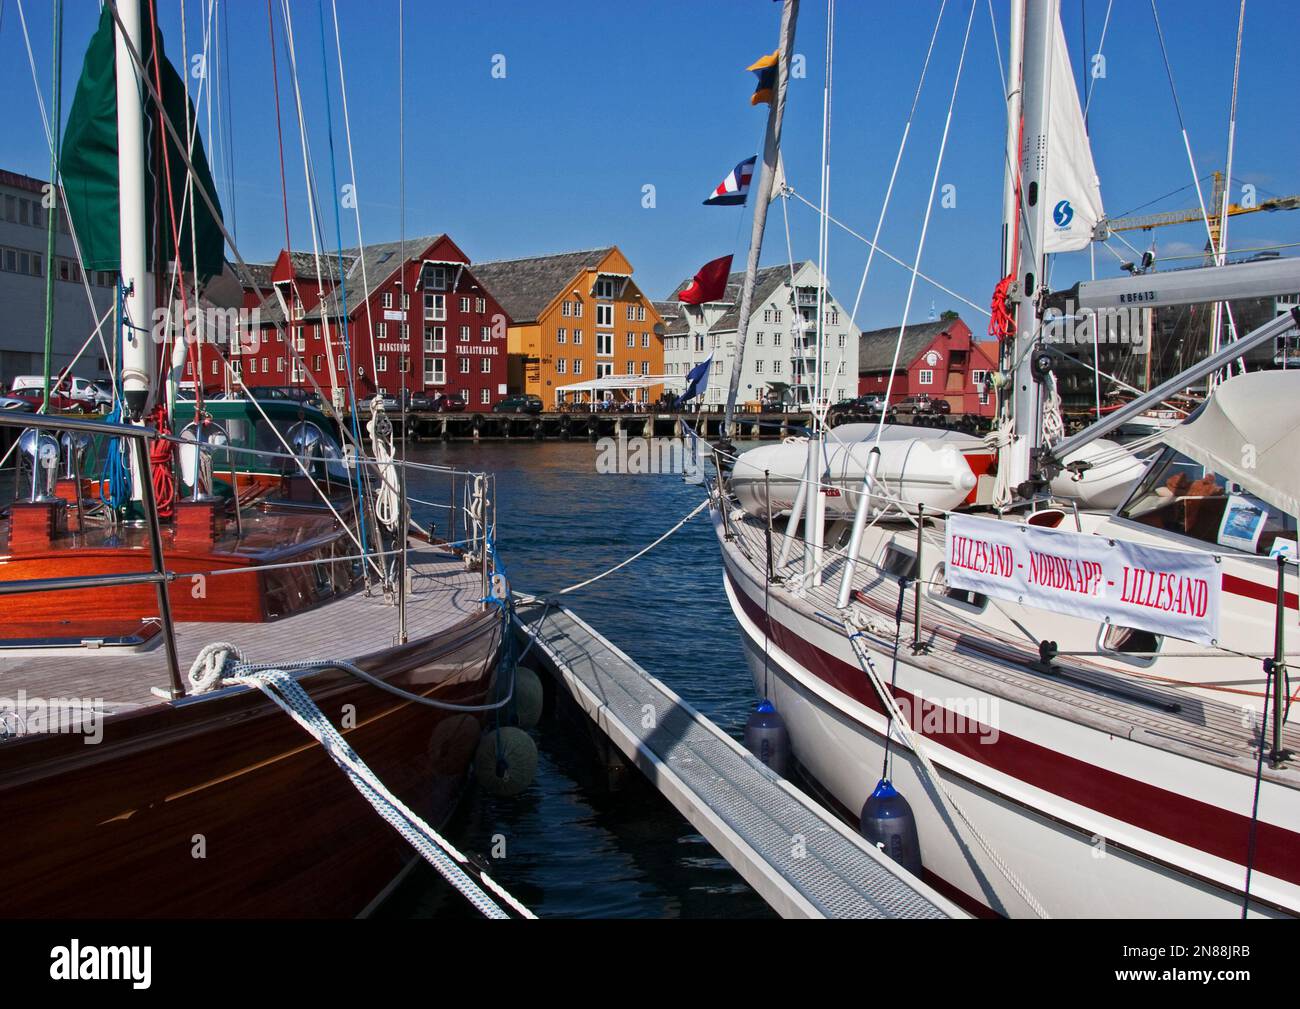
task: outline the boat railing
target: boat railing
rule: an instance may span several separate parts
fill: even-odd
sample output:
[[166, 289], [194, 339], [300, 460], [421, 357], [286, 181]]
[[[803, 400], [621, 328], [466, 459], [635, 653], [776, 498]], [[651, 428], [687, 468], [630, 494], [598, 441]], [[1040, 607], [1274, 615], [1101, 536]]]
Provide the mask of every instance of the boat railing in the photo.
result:
[[[173, 699], [183, 696], [185, 692], [181, 677], [167, 583], [175, 577], [165, 567], [158, 508], [152, 480], [141, 480], [140, 505], [149, 541], [152, 571], [143, 572], [74, 577], [0, 581], [0, 595], [63, 590], [89, 589], [120, 585], [152, 583], [155, 587], [168, 668], [169, 688]], [[157, 434], [151, 428], [70, 417], [53, 417], [42, 415], [22, 414], [18, 415], [0, 415], [0, 426], [61, 432], [70, 431], [129, 438], [136, 447], [138, 459], [148, 459], [148, 440]]]
[[[396, 458], [382, 459], [358, 454], [332, 459], [230, 444], [200, 446], [201, 452], [223, 452], [235, 471], [238, 457], [250, 457], [276, 461], [309, 474], [314, 463], [334, 461], [352, 470], [365, 465], [378, 471], [391, 466], [397, 487], [397, 516], [394, 524], [400, 544], [389, 550], [371, 538], [380, 537], [378, 521], [371, 522], [371, 537], [348, 532], [358, 543], [358, 551], [345, 557], [306, 558], [266, 565], [249, 565], [209, 572], [213, 576], [354, 560], [380, 574], [386, 594], [395, 601], [398, 641], [407, 641], [407, 604], [410, 538], [412, 531], [464, 558], [467, 568], [478, 571], [481, 607], [488, 607], [497, 570], [494, 547], [497, 529], [495, 474]], [[132, 585], [154, 585], [168, 669], [168, 692], [173, 699], [185, 696], [168, 587], [179, 575], [167, 569], [163, 548], [162, 524], [152, 479], [141, 480], [138, 503], [150, 547], [151, 567], [149, 571], [0, 581], [0, 596], [39, 592], [94, 589]], [[160, 440], [194, 448], [195, 441], [147, 427], [74, 417], [0, 413], [0, 427], [45, 430], [57, 436], [65, 431], [132, 440], [137, 458], [147, 461], [150, 441]], [[415, 471], [447, 479], [446, 502], [407, 495], [408, 473]], [[411, 516], [411, 503], [446, 511], [445, 536], [435, 537], [432, 522], [425, 528]], [[236, 494], [235, 507], [237, 522], [240, 504]]]

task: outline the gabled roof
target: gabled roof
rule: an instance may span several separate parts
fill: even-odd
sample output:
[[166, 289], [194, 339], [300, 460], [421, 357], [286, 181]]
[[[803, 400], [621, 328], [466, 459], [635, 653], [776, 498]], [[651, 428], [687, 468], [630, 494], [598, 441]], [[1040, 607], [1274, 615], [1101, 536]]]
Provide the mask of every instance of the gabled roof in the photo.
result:
[[[262, 289], [272, 287], [271, 275], [275, 264], [246, 263], [247, 274], [241, 277], [240, 281], [243, 287], [248, 288]], [[241, 272], [237, 264], [229, 264], [232, 271], [236, 276], [240, 276]]]
[[[876, 371], [887, 371], [892, 367], [899, 331], [896, 326], [861, 333], [860, 337], [858, 367], [860, 374]], [[950, 329], [958, 320], [936, 320], [906, 326], [903, 331], [902, 346], [898, 356], [899, 367], [904, 370], [936, 337]]]
[[601, 248], [520, 259], [495, 261], [475, 264], [473, 271], [476, 278], [492, 295], [516, 324], [535, 323], [548, 304], [570, 284], [579, 273], [598, 268], [615, 248], [610, 246]]
[[[789, 264], [760, 268], [756, 273], [752, 304], [755, 310], [762, 306], [782, 284], [788, 282], [792, 274], [796, 275], [811, 261], [795, 264], [792, 272]], [[720, 301], [731, 306], [709, 329], [713, 333], [738, 330], [739, 304], [744, 278], [744, 271], [729, 273], [726, 291]], [[681, 282], [670, 296], [670, 302], [678, 307], [678, 318], [665, 330], [671, 335], [680, 335], [689, 332], [685, 314], [677, 300], [679, 293], [692, 281], [688, 279]]]
[[[398, 271], [403, 260], [410, 260], [444, 239], [445, 234], [408, 238], [402, 242], [378, 243], [366, 246], [363, 259], [359, 249], [343, 249], [342, 256], [345, 269], [345, 283], [337, 286], [299, 320], [320, 322], [323, 310], [333, 319], [340, 317], [345, 297], [350, 315], [364, 303], [367, 289], [372, 293]], [[272, 296], [263, 301], [258, 308], [262, 324], [282, 324], [287, 321], [276, 297]], [[316, 277], [315, 254], [294, 252], [289, 255], [297, 276], [312, 280]], [[321, 254], [321, 275], [328, 282], [336, 279], [340, 253]], [[327, 265], [333, 267], [332, 272], [327, 272]]]

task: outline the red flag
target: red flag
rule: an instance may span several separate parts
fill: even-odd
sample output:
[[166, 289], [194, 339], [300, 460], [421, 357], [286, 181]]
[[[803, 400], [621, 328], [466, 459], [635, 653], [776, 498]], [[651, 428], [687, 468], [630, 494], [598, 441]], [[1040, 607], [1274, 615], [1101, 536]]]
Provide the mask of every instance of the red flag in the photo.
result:
[[725, 294], [732, 258], [731, 254], [705, 264], [697, 273], [694, 278], [678, 295], [678, 301], [687, 304], [697, 305], [720, 300]]

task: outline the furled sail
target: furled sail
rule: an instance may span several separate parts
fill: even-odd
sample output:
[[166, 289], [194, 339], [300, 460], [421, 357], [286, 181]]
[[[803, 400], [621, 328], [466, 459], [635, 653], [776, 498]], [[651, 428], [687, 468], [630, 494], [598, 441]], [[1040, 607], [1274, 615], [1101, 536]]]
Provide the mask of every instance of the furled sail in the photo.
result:
[[[106, 4], [87, 50], [62, 143], [61, 174], [67, 196], [67, 208], [80, 238], [86, 269], [117, 272], [120, 268], [115, 50], [115, 20]], [[187, 170], [179, 148], [166, 132], [171, 200], [178, 218], [182, 268], [204, 280], [223, 271], [224, 239], [219, 225], [202, 197], [191, 191], [194, 204], [195, 240], [191, 240], [189, 205], [185, 199]], [[166, 262], [175, 257], [167, 192], [155, 199], [156, 183], [165, 173], [156, 103], [146, 88], [143, 93], [148, 151], [146, 181], [148, 234], [159, 236], [154, 244], [162, 247]], [[161, 90], [166, 115], [182, 136], [187, 122], [196, 118], [183, 81], [164, 54], [161, 31], [157, 36]], [[201, 140], [196, 132], [191, 156], [197, 181], [221, 210]], [[141, 56], [152, 80], [153, 70], [153, 32], [147, 28]], [[148, 268], [157, 269], [151, 247]], [[141, 23], [152, 25], [146, 16]]]
[[1043, 252], [1052, 253], [1076, 251], [1087, 247], [1092, 238], [1095, 226], [1104, 217], [1099, 183], [1068, 53], [1063, 29], [1058, 17], [1055, 25], [1051, 61], [1050, 103], [1045, 193], [1048, 218]]

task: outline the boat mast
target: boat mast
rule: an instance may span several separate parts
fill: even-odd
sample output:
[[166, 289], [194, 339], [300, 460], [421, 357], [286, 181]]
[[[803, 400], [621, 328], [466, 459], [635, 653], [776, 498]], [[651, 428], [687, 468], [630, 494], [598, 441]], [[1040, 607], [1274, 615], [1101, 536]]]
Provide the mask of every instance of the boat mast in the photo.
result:
[[774, 182], [781, 137], [782, 122], [789, 78], [790, 63], [800, 0], [784, 0], [783, 5], [776, 85], [770, 102], [762, 163], [759, 167], [758, 185], [754, 193], [754, 207], [749, 250], [739, 307], [735, 351], [721, 436], [725, 442], [734, 434], [734, 416], [742, 370], [748, 324], [766, 220]]
[[143, 55], [140, 2], [133, 0], [117, 5], [120, 21], [115, 30], [115, 63], [117, 115], [120, 252], [121, 282], [123, 286], [123, 314], [122, 383], [126, 412], [132, 421], [140, 421], [149, 407], [155, 385], [156, 357], [152, 343], [152, 313], [155, 303], [154, 279], [148, 269], [143, 96], [146, 92], [131, 55], [131, 49]]
[[[1011, 228], [1008, 249], [1015, 241], [1018, 269], [1015, 280], [1016, 324], [1011, 380], [1013, 432], [1009, 445], [1003, 447], [999, 465], [1008, 467], [1007, 485], [1013, 492], [1030, 479], [1041, 440], [1039, 384], [1034, 376], [1033, 344], [1037, 343], [1042, 302], [1047, 208], [1045, 198], [1049, 148], [1051, 56], [1055, 27], [1059, 19], [1060, 0], [1012, 0], [1012, 81], [1020, 80], [1019, 95], [1009, 101], [1008, 127], [1019, 135], [1008, 149], [1016, 152], [1016, 160], [1005, 165], [1009, 187], [1019, 190], [1019, 200], [1012, 196], [1012, 210], [1020, 212], [1018, 229], [1013, 215], [1006, 224]], [[1013, 122], [1013, 111], [1018, 111], [1019, 123]]]

